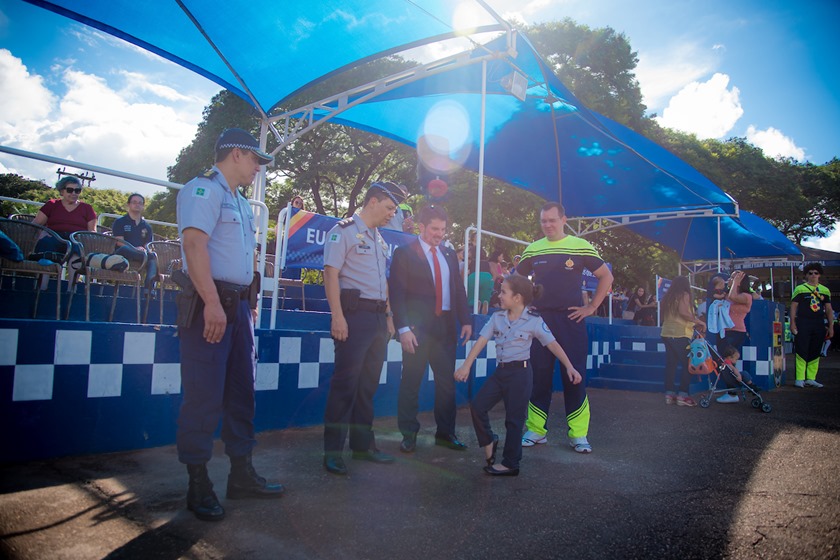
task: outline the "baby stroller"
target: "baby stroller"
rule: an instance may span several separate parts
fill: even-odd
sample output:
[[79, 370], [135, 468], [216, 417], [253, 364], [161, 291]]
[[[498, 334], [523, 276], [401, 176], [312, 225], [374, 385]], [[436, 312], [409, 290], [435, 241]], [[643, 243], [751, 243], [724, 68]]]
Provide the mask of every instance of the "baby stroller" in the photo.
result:
[[[689, 356], [689, 373], [696, 375], [708, 375], [709, 392], [700, 398], [699, 403], [700, 407], [705, 408], [709, 407], [715, 395], [720, 395], [734, 390], [738, 392], [740, 400], [745, 402], [750, 398], [751, 407], [766, 413], [772, 412], [772, 405], [765, 401], [761, 394], [748, 385], [743, 381], [731, 376], [738, 386], [734, 389], [726, 386], [725, 382], [720, 378], [728, 371], [729, 367], [713, 346], [699, 333], [695, 332], [695, 338], [691, 341]], [[722, 388], [717, 388], [720, 382]]]

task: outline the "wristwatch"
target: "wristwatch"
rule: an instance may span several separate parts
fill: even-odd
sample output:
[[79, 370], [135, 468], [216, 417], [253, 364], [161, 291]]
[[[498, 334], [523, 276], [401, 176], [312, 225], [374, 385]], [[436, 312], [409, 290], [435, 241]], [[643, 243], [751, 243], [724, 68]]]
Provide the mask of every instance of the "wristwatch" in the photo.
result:
[[391, 311], [386, 311], [385, 313], [386, 317], [393, 317], [393, 312]]

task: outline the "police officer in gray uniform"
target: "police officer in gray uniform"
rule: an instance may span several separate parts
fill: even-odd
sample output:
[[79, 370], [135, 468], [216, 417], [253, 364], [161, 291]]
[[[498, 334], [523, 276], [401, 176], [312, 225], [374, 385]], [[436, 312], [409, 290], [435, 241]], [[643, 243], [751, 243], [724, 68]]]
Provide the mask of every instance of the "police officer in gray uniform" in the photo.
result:
[[324, 419], [324, 468], [332, 474], [345, 475], [348, 471], [341, 455], [349, 426], [349, 442], [353, 458], [378, 463], [391, 463], [395, 458], [376, 449], [372, 428], [373, 418], [373, 397], [377, 388], [388, 342], [395, 332], [388, 301], [388, 289], [386, 277], [386, 259], [388, 247], [377, 228], [387, 225], [404, 197], [404, 192], [392, 183], [372, 183], [367, 192], [360, 212], [340, 222], [328, 232], [324, 250], [324, 277], [326, 294], [331, 313], [331, 334], [335, 342], [335, 366], [328, 393]]
[[255, 365], [254, 314], [248, 296], [252, 283], [260, 284], [255, 271], [256, 230], [250, 205], [237, 188], [251, 184], [262, 166], [274, 159], [262, 152], [253, 136], [241, 129], [227, 129], [215, 142], [216, 164], [211, 170], [187, 183], [177, 196], [177, 221], [181, 238], [184, 268], [188, 276], [185, 289], [179, 296], [179, 331], [183, 400], [178, 420], [177, 445], [179, 460], [187, 466], [189, 477], [187, 506], [199, 519], [214, 521], [224, 518], [224, 511], [215, 494], [205, 466], [212, 455], [214, 431], [222, 419], [221, 436], [232, 464], [227, 489], [227, 499], [280, 497], [284, 490], [282, 485], [268, 482], [256, 473], [251, 462], [251, 452], [256, 443], [254, 436], [255, 397], [254, 392]]

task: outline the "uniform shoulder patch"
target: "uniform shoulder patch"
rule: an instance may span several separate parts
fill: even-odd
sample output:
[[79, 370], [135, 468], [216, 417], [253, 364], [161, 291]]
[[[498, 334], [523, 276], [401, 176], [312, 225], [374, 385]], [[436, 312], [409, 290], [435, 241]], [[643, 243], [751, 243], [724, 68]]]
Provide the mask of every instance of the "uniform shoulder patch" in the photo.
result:
[[532, 308], [528, 308], [527, 311], [528, 314], [535, 317], [539, 317], [541, 316], [539, 312], [536, 309]]
[[210, 169], [201, 174], [200, 177], [209, 179], [215, 177], [218, 173], [219, 172], [213, 169]]
[[342, 220], [338, 222], [338, 225], [343, 228], [349, 227], [354, 221], [352, 217], [350, 217]]

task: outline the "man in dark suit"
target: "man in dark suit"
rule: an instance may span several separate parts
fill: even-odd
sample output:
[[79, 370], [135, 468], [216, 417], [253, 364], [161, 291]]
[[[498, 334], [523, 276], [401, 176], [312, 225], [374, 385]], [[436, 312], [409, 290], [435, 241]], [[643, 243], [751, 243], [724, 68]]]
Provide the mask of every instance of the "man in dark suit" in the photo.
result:
[[399, 449], [407, 454], [415, 451], [417, 433], [421, 427], [417, 419], [419, 389], [426, 369], [429, 365], [434, 373], [435, 393], [435, 418], [437, 425], [434, 443], [454, 450], [463, 450], [467, 448], [455, 435], [456, 414], [454, 372], [458, 338], [456, 320], [461, 324], [460, 338], [467, 341], [472, 335], [472, 322], [455, 252], [441, 245], [446, 231], [448, 217], [443, 207], [429, 206], [422, 209], [417, 217], [420, 234], [416, 241], [395, 249], [390, 270], [389, 285], [390, 303], [403, 352], [403, 368], [398, 400], [398, 426], [404, 438]]

